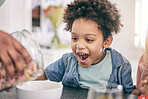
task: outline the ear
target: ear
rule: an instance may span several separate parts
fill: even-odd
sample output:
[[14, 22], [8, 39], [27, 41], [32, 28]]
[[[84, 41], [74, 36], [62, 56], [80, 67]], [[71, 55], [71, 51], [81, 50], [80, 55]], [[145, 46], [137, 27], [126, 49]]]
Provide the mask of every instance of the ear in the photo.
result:
[[103, 44], [104, 48], [108, 48], [111, 44], [113, 40], [112, 34], [111, 36], [110, 36], [105, 40]]

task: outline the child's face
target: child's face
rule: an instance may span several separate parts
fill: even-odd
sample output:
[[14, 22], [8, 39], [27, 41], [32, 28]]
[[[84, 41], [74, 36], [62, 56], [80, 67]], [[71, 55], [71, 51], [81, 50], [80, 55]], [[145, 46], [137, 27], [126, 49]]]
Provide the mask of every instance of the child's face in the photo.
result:
[[104, 42], [103, 35], [102, 31], [98, 29], [98, 25], [94, 22], [93, 21], [81, 18], [80, 18], [78, 19], [77, 19], [73, 22], [71, 36], [71, 47], [79, 63], [82, 67], [89, 67], [89, 66], [100, 62], [105, 56], [105, 52], [102, 50], [104, 49], [103, 44]]

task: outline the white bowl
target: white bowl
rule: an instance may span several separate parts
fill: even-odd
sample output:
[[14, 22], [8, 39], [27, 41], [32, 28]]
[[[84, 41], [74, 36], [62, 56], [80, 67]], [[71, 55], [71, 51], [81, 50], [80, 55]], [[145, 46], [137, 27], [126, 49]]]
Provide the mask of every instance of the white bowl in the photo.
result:
[[29, 81], [25, 83], [22, 85], [20, 85], [16, 86], [17, 99], [60, 99], [62, 93], [63, 87], [63, 85], [61, 83], [49, 81], [49, 80], [44, 81], [38, 80], [40, 81], [36, 80], [38, 81]]

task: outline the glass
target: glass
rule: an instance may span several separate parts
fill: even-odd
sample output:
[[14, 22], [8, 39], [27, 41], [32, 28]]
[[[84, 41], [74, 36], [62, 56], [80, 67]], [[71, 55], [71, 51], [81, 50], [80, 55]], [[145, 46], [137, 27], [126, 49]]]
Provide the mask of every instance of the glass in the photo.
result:
[[60, 5], [49, 5], [48, 8], [44, 9], [46, 17], [47, 16], [48, 17], [52, 24], [54, 31], [54, 35], [51, 42], [53, 47], [55, 47], [60, 44], [60, 40], [57, 33], [58, 31], [59, 26], [62, 24], [63, 18], [64, 8]]
[[122, 85], [112, 84], [105, 85], [101, 84], [97, 83], [99, 84], [96, 84], [91, 87], [90, 88], [89, 90], [87, 99], [123, 99], [122, 89], [123, 91]]
[[[24, 31], [23, 29], [20, 33], [19, 31], [17, 32], [12, 33], [11, 35], [23, 45], [29, 53], [33, 59], [35, 63], [37, 66], [38, 67], [34, 70], [37, 70], [34, 76], [32, 76], [32, 79], [34, 79], [38, 76], [42, 75], [44, 66], [43, 62], [43, 58], [39, 44], [33, 39], [31, 33], [28, 31], [24, 29]], [[28, 69], [30, 69], [29, 67]]]
[[2, 63], [0, 63], [0, 69], [2, 73], [3, 78], [4, 79], [0, 81], [0, 91], [2, 91], [10, 88], [18, 84], [21, 84], [27, 81], [36, 79], [38, 76], [42, 75], [44, 66], [43, 64], [43, 60], [42, 53], [41, 53], [39, 45], [35, 42], [36, 41], [32, 39], [31, 33], [26, 30], [22, 30], [21, 32], [19, 31], [12, 33], [11, 35], [23, 45], [27, 50], [31, 56], [33, 60], [28, 66], [24, 60], [24, 76], [20, 79], [19, 80], [17, 76], [15, 76], [15, 81], [12, 83], [8, 82], [6, 77], [7, 75], [4, 67]]

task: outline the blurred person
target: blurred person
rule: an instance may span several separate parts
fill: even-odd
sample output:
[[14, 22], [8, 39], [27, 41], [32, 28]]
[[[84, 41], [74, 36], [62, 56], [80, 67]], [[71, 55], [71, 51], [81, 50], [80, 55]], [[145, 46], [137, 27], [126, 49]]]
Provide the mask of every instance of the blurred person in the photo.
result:
[[23, 74], [24, 60], [25, 60], [28, 65], [32, 60], [32, 59], [28, 52], [21, 44], [22, 43], [20, 43], [9, 34], [5, 32], [0, 30], [0, 47], [1, 45], [0, 50], [0, 60], [5, 67], [6, 68], [8, 75], [8, 79], [10, 76], [10, 79], [16, 70], [18, 75], [22, 75]]
[[[23, 75], [24, 73], [24, 62], [25, 60], [28, 65], [32, 60], [31, 56], [29, 54], [25, 48], [15, 39], [9, 34], [5, 32], [0, 30], [0, 62], [1, 62], [3, 66], [5, 66], [7, 76], [7, 80], [11, 83], [13, 83], [15, 81], [14, 76], [17, 76], [20, 80]], [[0, 72], [0, 80], [2, 80], [2, 76]]]
[[[142, 91], [140, 92], [146, 95], [148, 95], [148, 84], [146, 84], [148, 81], [148, 34], [147, 32], [145, 43], [145, 50], [141, 56], [139, 61], [137, 73], [137, 84], [136, 84], [138, 89]], [[141, 84], [139, 83], [142, 82]]]
[[[16, 76], [20, 79], [22, 79], [22, 77], [24, 73], [24, 62], [25, 60], [28, 65], [32, 60], [32, 59], [28, 52], [21, 44], [22, 43], [20, 43], [9, 34], [1, 30], [0, 31], [0, 63], [1, 67], [3, 65], [6, 70], [7, 78], [7, 80], [11, 83], [13, 83], [15, 81], [14, 76]], [[0, 83], [3, 82], [4, 78], [3, 79], [2, 74], [5, 72], [1, 70], [0, 70]], [[0, 7], [4, 2], [6, 0], [0, 0]], [[10, 91], [9, 89], [8, 91]]]

